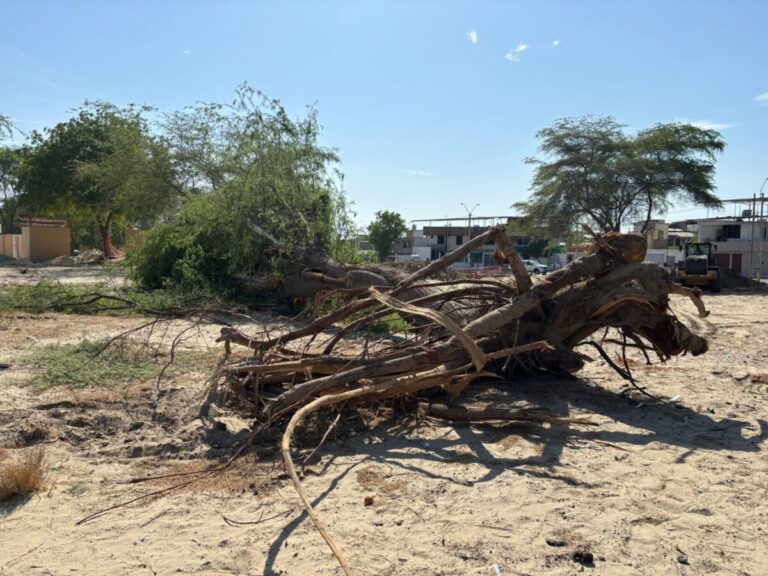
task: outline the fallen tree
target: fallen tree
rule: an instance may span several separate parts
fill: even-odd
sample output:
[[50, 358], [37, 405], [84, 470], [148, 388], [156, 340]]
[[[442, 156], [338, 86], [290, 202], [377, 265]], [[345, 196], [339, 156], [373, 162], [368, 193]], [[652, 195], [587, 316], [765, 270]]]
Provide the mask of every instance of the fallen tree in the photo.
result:
[[[255, 431], [278, 421], [285, 423], [282, 447], [284, 463], [308, 512], [348, 575], [352, 570], [312, 508], [291, 459], [291, 438], [297, 426], [311, 413], [323, 407], [352, 404], [443, 391], [456, 397], [476, 379], [500, 377], [511, 382], [521, 372], [574, 373], [590, 358], [576, 348], [589, 343], [625, 378], [634, 384], [628, 362], [619, 367], [602, 348], [609, 329], [614, 329], [612, 341], [641, 350], [649, 362], [652, 353], [662, 361], [679, 354], [707, 352], [707, 341], [691, 332], [669, 309], [669, 295], [675, 293], [690, 297], [703, 317], [707, 314], [698, 292], [674, 284], [665, 269], [643, 262], [646, 246], [643, 236], [612, 233], [595, 237], [593, 253], [537, 280], [529, 278], [502, 225], [488, 230], [445, 257], [409, 274], [386, 266], [364, 269], [337, 264], [320, 250], [286, 247], [251, 222], [251, 230], [268, 239], [283, 256], [302, 265], [300, 274], [269, 286], [291, 296], [314, 297], [318, 303], [333, 300], [338, 306], [299, 329], [275, 335], [252, 335], [231, 327], [222, 328], [220, 340], [230, 353], [232, 344], [253, 350], [253, 357], [224, 364], [213, 377], [204, 410], [212, 403], [228, 402], [256, 417]], [[443, 278], [446, 268], [482, 245], [496, 243], [496, 260], [510, 267], [511, 276], [500, 279]], [[501, 419], [558, 423], [556, 417], [529, 410], [505, 414], [480, 414], [465, 410], [442, 410], [443, 415], [465, 421]], [[392, 338], [371, 338], [371, 329], [380, 319], [396, 312], [410, 328]], [[262, 280], [250, 277], [241, 280], [257, 287]], [[589, 337], [602, 331], [602, 340]]]

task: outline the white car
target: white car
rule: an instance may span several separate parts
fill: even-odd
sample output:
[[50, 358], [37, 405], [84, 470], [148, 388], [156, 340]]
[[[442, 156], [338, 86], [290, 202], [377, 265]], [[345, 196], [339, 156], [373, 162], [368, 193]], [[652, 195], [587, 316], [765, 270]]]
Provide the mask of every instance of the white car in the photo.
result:
[[548, 266], [537, 261], [533, 260], [522, 260], [526, 270], [530, 273], [535, 274], [546, 274], [548, 271]]

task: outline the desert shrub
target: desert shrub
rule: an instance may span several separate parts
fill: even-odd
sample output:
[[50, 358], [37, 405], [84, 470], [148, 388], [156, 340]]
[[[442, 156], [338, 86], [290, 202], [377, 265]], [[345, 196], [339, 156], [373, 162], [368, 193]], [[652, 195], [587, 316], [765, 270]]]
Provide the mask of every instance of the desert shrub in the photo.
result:
[[0, 502], [4, 502], [15, 498], [29, 495], [42, 489], [45, 483], [46, 470], [45, 453], [43, 447], [37, 447], [26, 451], [16, 459], [6, 458], [0, 466]]

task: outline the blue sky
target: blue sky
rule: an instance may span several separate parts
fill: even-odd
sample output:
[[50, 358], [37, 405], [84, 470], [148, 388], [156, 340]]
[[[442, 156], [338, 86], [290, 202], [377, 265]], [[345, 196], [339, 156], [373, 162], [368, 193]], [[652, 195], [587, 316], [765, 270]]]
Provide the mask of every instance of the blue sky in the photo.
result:
[[[355, 202], [359, 222], [366, 223], [377, 209], [397, 210], [409, 219], [465, 215], [460, 203], [480, 205], [475, 214], [509, 214], [512, 202], [526, 198], [532, 171], [522, 160], [536, 153], [536, 132], [560, 117], [609, 113], [634, 130], [678, 119], [720, 128], [728, 146], [718, 163], [717, 182], [721, 198], [752, 196], [768, 175], [768, 1], [589, 1], [471, 2], [401, 1], [312, 2], [80, 1], [0, 0], [0, 112], [13, 118], [24, 131], [62, 122], [85, 98], [151, 104], [168, 111], [199, 101], [229, 101], [236, 86], [244, 81], [282, 101], [293, 114], [301, 114], [307, 104], [317, 103], [324, 130], [322, 143], [339, 149], [348, 195]], [[679, 205], [670, 216], [678, 218], [701, 216], [702, 211]]]

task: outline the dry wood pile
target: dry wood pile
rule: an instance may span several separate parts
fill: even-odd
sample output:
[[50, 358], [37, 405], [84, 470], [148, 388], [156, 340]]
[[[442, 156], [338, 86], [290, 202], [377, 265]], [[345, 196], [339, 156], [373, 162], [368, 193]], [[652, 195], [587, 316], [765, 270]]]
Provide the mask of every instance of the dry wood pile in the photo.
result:
[[[355, 403], [441, 391], [457, 396], [477, 378], [501, 377], [512, 385], [520, 371], [558, 373], [578, 371], [589, 357], [575, 348], [588, 342], [625, 378], [632, 379], [626, 359], [623, 368], [615, 364], [601, 346], [607, 341], [638, 349], [648, 358], [654, 353], [660, 360], [689, 352], [695, 356], [707, 351], [707, 341], [691, 332], [669, 309], [669, 294], [676, 293], [690, 297], [703, 317], [707, 314], [697, 292], [674, 284], [665, 269], [643, 262], [647, 245], [641, 236], [616, 234], [596, 236], [593, 253], [541, 278], [529, 278], [502, 225], [491, 229], [441, 259], [409, 274], [387, 267], [363, 269], [344, 266], [330, 260], [322, 251], [288, 248], [253, 224], [253, 231], [269, 239], [286, 258], [304, 263], [303, 272], [278, 286], [287, 294], [332, 298], [340, 305], [302, 328], [277, 335], [251, 335], [227, 326], [220, 336], [229, 352], [233, 344], [254, 350], [252, 358], [225, 364], [214, 376], [207, 404], [229, 396], [256, 417], [256, 429], [279, 421], [285, 424], [282, 446], [285, 465], [311, 517], [348, 575], [352, 570], [314, 512], [291, 461], [290, 444], [294, 430], [307, 415], [325, 406]], [[496, 243], [496, 260], [510, 267], [511, 277], [498, 279], [443, 279], [442, 272], [483, 245]], [[411, 327], [395, 339], [345, 346], [346, 337], [371, 328], [377, 321], [396, 312]], [[529, 410], [505, 415], [452, 410], [450, 418], [468, 420], [509, 419], [556, 421], [555, 417]], [[244, 280], [257, 285], [263, 280], [250, 278]], [[597, 332], [602, 338], [589, 338]]]

